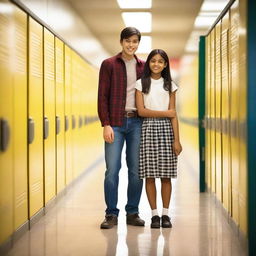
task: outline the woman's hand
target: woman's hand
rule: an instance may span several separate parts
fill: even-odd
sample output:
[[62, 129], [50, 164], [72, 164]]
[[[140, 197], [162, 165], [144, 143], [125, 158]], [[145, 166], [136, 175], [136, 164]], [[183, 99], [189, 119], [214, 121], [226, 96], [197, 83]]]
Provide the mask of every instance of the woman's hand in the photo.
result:
[[109, 125], [105, 125], [107, 126], [104, 126], [103, 132], [103, 136], [104, 140], [108, 143], [113, 143], [114, 141], [114, 132], [111, 126]]
[[173, 150], [174, 152], [177, 157], [181, 152], [182, 150], [182, 147], [179, 141], [174, 141], [173, 146], [172, 144]]
[[171, 118], [176, 117], [176, 110], [174, 109], [169, 109], [167, 112], [168, 116], [167, 117]]

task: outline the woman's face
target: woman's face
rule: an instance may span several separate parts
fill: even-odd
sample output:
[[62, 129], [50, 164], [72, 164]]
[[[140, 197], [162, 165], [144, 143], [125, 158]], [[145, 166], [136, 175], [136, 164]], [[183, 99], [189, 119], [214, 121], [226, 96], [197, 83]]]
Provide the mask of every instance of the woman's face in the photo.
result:
[[152, 73], [156, 75], [161, 73], [163, 70], [167, 65], [167, 64], [163, 58], [160, 54], [158, 54], [154, 55], [150, 60], [149, 63], [149, 67]]

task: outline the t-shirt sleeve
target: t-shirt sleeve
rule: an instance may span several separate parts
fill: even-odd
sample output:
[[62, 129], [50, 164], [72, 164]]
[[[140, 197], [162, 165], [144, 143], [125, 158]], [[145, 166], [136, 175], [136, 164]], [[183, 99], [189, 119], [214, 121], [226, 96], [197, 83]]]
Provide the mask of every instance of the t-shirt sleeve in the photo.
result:
[[135, 88], [136, 89], [140, 91], [142, 91], [142, 88], [141, 79], [140, 79], [136, 81]]
[[172, 82], [172, 92], [174, 92], [178, 89], [178, 85], [173, 81]]

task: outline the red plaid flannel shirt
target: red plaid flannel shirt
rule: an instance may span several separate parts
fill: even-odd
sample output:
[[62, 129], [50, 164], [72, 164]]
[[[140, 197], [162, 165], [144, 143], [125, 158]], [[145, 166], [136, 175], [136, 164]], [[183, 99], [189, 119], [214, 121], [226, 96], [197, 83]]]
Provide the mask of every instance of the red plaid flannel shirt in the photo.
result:
[[[122, 126], [123, 121], [125, 112], [126, 99], [127, 87], [127, 76], [125, 64], [121, 56], [121, 52], [117, 55], [103, 61], [101, 65], [99, 76], [98, 101], [98, 113], [102, 126], [106, 125], [117, 126]], [[139, 59], [135, 56], [137, 62], [136, 67], [137, 79], [140, 79], [142, 74], [145, 62]]]

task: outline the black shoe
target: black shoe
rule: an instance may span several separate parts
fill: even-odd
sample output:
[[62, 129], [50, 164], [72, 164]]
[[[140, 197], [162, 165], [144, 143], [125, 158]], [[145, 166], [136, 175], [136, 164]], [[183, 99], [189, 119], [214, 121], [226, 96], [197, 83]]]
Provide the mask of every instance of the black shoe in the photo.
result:
[[172, 226], [172, 224], [170, 220], [170, 217], [166, 215], [163, 215], [161, 218], [162, 227], [165, 228], [171, 228]]
[[113, 215], [106, 215], [104, 220], [101, 224], [100, 228], [103, 229], [110, 229], [114, 227], [115, 224], [116, 226], [118, 222], [117, 220], [117, 216]]
[[160, 228], [160, 217], [157, 215], [156, 215], [152, 217], [151, 220], [151, 228]]
[[131, 214], [127, 215], [126, 219], [126, 223], [129, 225], [138, 226], [143, 226], [145, 225], [145, 221], [140, 218], [138, 214], [139, 213], [134, 213], [136, 214]]

